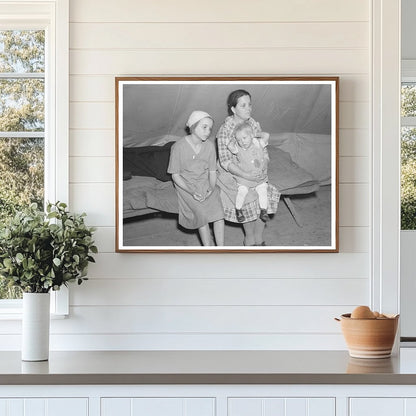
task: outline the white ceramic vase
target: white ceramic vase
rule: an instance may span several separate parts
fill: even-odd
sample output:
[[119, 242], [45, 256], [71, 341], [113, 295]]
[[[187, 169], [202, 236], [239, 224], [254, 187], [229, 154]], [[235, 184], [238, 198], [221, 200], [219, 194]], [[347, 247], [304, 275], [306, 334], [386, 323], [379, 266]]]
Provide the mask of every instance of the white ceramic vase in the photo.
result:
[[22, 332], [22, 361], [46, 361], [49, 357], [49, 344], [50, 322], [50, 293], [23, 293], [23, 309]]

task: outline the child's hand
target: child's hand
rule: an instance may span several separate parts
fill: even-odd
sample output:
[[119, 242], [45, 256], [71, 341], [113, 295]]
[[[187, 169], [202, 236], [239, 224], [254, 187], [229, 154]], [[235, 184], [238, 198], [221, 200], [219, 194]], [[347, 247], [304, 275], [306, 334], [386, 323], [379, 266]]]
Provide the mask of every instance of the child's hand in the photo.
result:
[[227, 146], [229, 151], [233, 154], [237, 154], [238, 152], [238, 148], [236, 143], [234, 139], [232, 139], [228, 144]]
[[201, 202], [206, 198], [204, 197], [199, 193], [195, 193], [194, 192], [193, 197], [196, 201]]
[[200, 199], [196, 199], [200, 202], [203, 202], [204, 201], [211, 195], [212, 191], [213, 190], [209, 188], [208, 190], [207, 188], [207, 191], [205, 195], [197, 194], [199, 197], [200, 195]]
[[259, 182], [262, 181], [264, 181], [266, 177], [266, 173], [262, 170], [257, 170], [251, 173], [249, 178], [247, 178], [247, 179]]

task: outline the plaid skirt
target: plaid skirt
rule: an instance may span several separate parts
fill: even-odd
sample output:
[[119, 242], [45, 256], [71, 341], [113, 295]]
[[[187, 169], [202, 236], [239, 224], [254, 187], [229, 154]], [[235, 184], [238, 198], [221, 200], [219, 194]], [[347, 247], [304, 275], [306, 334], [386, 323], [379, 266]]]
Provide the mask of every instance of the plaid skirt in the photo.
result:
[[[220, 169], [218, 173], [217, 184], [221, 191], [221, 199], [224, 210], [224, 219], [228, 221], [238, 223], [235, 211], [235, 203], [237, 192], [237, 185], [235, 180], [229, 172]], [[242, 208], [242, 212], [246, 218], [246, 222], [254, 221], [259, 218], [260, 208], [256, 191], [251, 188], [248, 194], [247, 193], [246, 201]], [[275, 214], [277, 211], [278, 205], [280, 198], [280, 193], [275, 186], [269, 183], [268, 186], [268, 205], [267, 210], [268, 214]]]

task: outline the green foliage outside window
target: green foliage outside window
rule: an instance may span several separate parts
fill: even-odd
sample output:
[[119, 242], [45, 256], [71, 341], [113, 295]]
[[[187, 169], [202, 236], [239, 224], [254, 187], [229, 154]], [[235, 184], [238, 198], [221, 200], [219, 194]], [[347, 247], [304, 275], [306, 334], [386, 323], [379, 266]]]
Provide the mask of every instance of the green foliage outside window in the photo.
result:
[[[45, 97], [43, 76], [38, 78], [33, 76], [13, 78], [13, 74], [28, 74], [45, 73], [45, 31], [22, 31], [0, 30], [0, 73], [7, 73], [8, 77], [0, 79], [0, 132], [7, 136], [7, 132], [44, 132], [44, 105]], [[33, 203], [43, 206], [44, 202], [44, 137], [0, 137], [0, 226], [17, 211]], [[0, 299], [21, 297], [20, 289], [8, 287], [4, 280], [0, 278]]]
[[412, 117], [416, 116], [416, 86], [411, 83], [403, 83], [401, 90], [401, 117]]
[[412, 230], [416, 229], [416, 139], [416, 129], [402, 129], [402, 137], [401, 160], [402, 164], [401, 171], [401, 229], [406, 230]]
[[[401, 230], [416, 230], [416, 127], [402, 127], [401, 142]], [[401, 92], [402, 101], [401, 102], [401, 117], [416, 117], [416, 85], [412, 84], [403, 84]]]

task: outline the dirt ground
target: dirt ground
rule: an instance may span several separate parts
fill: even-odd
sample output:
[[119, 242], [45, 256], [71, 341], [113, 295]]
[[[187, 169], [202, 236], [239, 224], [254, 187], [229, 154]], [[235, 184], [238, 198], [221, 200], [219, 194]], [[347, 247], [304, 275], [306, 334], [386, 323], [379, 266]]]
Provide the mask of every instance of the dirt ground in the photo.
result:
[[[266, 225], [264, 235], [267, 246], [329, 246], [331, 242], [331, 191], [329, 186], [323, 186], [317, 192], [307, 195], [290, 197], [290, 201], [286, 204], [282, 197], [277, 212]], [[186, 230], [177, 225], [177, 216], [163, 213], [156, 213], [140, 218], [133, 218], [125, 221], [123, 232], [125, 246], [201, 246], [197, 231]], [[225, 222], [225, 246], [242, 246], [244, 235], [242, 225]], [[296, 212], [295, 216], [299, 224], [295, 220], [287, 205], [292, 203]]]

